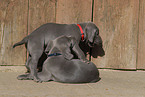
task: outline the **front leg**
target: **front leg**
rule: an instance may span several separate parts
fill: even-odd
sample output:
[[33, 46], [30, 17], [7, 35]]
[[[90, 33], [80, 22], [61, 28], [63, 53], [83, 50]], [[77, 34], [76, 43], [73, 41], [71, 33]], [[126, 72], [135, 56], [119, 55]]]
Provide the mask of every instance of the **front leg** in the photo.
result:
[[84, 62], [89, 64], [89, 62], [86, 58], [84, 53], [80, 48], [78, 44], [75, 39], [72, 39], [73, 43], [72, 41], [72, 49], [78, 57], [78, 58]]
[[19, 80], [34, 80], [30, 78], [30, 73], [26, 74], [20, 75], [16, 78]]
[[61, 51], [64, 58], [70, 60], [74, 57], [72, 53], [71, 55], [71, 51], [70, 48], [66, 48]]

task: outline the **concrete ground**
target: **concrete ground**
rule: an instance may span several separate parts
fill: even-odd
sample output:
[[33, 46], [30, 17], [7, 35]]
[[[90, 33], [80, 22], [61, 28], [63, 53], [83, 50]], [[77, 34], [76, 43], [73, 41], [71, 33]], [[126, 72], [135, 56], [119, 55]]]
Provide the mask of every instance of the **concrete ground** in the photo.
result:
[[24, 73], [25, 71], [25, 67], [23, 66], [8, 66], [10, 67], [1, 66], [0, 69], [0, 97], [145, 97], [145, 71], [128, 71], [108, 70], [100, 70], [100, 75], [101, 79], [100, 81], [96, 83], [80, 84], [67, 84], [55, 82], [49, 82], [37, 83], [33, 81], [29, 80], [18, 80], [15, 78], [19, 75]]

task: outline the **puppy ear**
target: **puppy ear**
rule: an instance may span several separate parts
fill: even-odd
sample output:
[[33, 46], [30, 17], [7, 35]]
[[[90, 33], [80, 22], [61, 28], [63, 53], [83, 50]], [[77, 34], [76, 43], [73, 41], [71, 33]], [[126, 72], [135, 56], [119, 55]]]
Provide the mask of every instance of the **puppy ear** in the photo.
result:
[[88, 24], [86, 28], [86, 32], [88, 37], [89, 42], [92, 42], [90, 43], [94, 42], [94, 38], [95, 38], [98, 33], [99, 35], [99, 30], [95, 24], [93, 23], [88, 23]]
[[93, 43], [92, 42], [94, 41], [95, 35], [95, 31], [92, 31], [89, 36], [89, 38], [88, 36], [89, 40], [88, 38], [89, 42]]
[[53, 43], [51, 40], [46, 47], [45, 49], [45, 53], [49, 53], [50, 49], [51, 50]]

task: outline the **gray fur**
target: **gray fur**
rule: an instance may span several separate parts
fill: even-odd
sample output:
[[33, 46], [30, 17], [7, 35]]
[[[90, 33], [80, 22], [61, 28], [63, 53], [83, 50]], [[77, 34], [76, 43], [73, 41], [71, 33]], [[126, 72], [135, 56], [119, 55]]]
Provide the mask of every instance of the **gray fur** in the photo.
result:
[[[28, 52], [29, 52], [28, 61], [27, 59], [26, 66], [29, 70], [30, 68], [30, 78], [36, 80], [34, 81], [38, 81], [40, 80], [37, 75], [37, 67], [38, 61], [40, 58], [45, 49], [45, 48], [50, 41], [53, 40], [58, 37], [62, 35], [71, 36], [75, 38], [77, 42], [78, 43], [79, 43], [81, 39], [81, 33], [79, 27], [75, 24], [60, 24], [52, 23], [48, 23], [41, 26], [34, 31], [29, 35], [27, 36], [21, 41], [13, 45], [15, 46], [12, 47], [15, 47], [19, 45], [25, 44]], [[102, 42], [102, 40], [100, 36], [99, 35], [99, 30], [94, 23], [90, 22], [86, 23], [80, 23], [81, 26], [84, 32], [84, 36], [85, 40], [84, 41], [89, 44], [90, 47], [93, 47], [94, 44], [101, 44]], [[78, 57], [83, 60], [85, 60], [85, 56], [84, 55], [78, 54]], [[76, 48], [76, 52], [78, 52]]]
[[[42, 72], [40, 72], [38, 73], [38, 77], [39, 77], [41, 81], [49, 81], [51, 80], [59, 82], [70, 83], [84, 83], [95, 82], [99, 80], [99, 72], [96, 66], [91, 62], [88, 64], [78, 59], [67, 60], [65, 57], [71, 58], [73, 55], [71, 53], [71, 48], [74, 52], [74, 49], [76, 49], [76, 47], [79, 47], [78, 44], [75, 39], [71, 37], [61, 36], [50, 42], [45, 51], [47, 52], [48, 50], [50, 51], [49, 54], [57, 53], [61, 53], [62, 55], [55, 56], [51, 56], [47, 58], [43, 65], [43, 67]], [[19, 79], [29, 79], [29, 77], [26, 77], [30, 74], [26, 75], [22, 75], [17, 78]], [[82, 53], [81, 49], [77, 48], [80, 53]]]

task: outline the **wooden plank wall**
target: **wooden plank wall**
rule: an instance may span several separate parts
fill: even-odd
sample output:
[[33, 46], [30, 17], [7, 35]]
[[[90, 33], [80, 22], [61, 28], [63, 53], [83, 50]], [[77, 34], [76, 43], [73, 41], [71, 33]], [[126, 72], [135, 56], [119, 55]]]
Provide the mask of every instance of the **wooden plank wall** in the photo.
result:
[[28, 26], [28, 32], [30, 33], [41, 25], [49, 22], [56, 22], [56, 16], [55, 18], [56, 14], [56, 11], [55, 13], [56, 9], [56, 1], [54, 0], [29, 0], [29, 18], [28, 23], [29, 21]]
[[26, 51], [24, 47], [25, 46], [18, 47], [14, 49], [12, 49], [12, 45], [17, 42], [21, 40], [23, 37], [27, 35], [27, 22], [28, 4], [28, 0], [0, 0], [0, 26], [1, 24], [0, 33], [0, 65], [21, 65], [25, 63], [26, 55]]
[[58, 0], [57, 5], [56, 18], [56, 22], [59, 23], [75, 23], [82, 22], [91, 21], [92, 13], [92, 0], [85, 0], [85, 3], [84, 0]]
[[[144, 59], [145, 53], [145, 44], [144, 38], [145, 34], [145, 24], [144, 20], [145, 16], [145, 7], [144, 9], [145, 1], [143, 0], [122, 0], [120, 1], [116, 0], [85, 0], [85, 2], [82, 0], [0, 0], [0, 26], [1, 24], [0, 35], [1, 38], [0, 43], [0, 65], [24, 65], [26, 60], [26, 51], [24, 45], [12, 49], [12, 45], [17, 42], [41, 25], [48, 22], [67, 23], [74, 23], [90, 21], [92, 20], [92, 14], [93, 12], [93, 22], [98, 26], [100, 30], [100, 34], [103, 40], [103, 47], [105, 52], [105, 56], [99, 57], [92, 57], [92, 61], [100, 68], [126, 69], [145, 69], [145, 63]], [[97, 48], [93, 48], [92, 54], [99, 53], [101, 49]], [[95, 8], [92, 13], [92, 6]], [[92, 5], [93, 1], [94, 1], [94, 5]]]
[[[56, 22], [59, 23], [69, 23], [67, 24], [75, 23], [84, 22], [91, 21], [92, 15], [92, 0], [85, 0], [85, 3], [84, 0], [58, 0], [57, 5], [56, 18]], [[80, 48], [85, 48], [86, 50], [86, 46], [84, 44], [80, 46], [82, 47]], [[87, 53], [87, 59], [89, 59], [89, 55]], [[88, 51], [88, 48], [87, 49]]]
[[95, 8], [94, 13], [94, 21], [99, 28], [100, 29], [100, 33], [103, 39], [103, 43], [105, 51], [105, 55], [103, 58], [93, 59], [93, 62], [96, 63], [99, 68], [106, 68], [125, 69], [136, 69], [137, 47], [137, 43], [138, 23], [138, 18], [139, 4], [139, 0], [96, 0], [94, 4]]
[[139, 26], [138, 41], [138, 52], [137, 65], [137, 69], [145, 69], [145, 0], [140, 0], [139, 16]]

